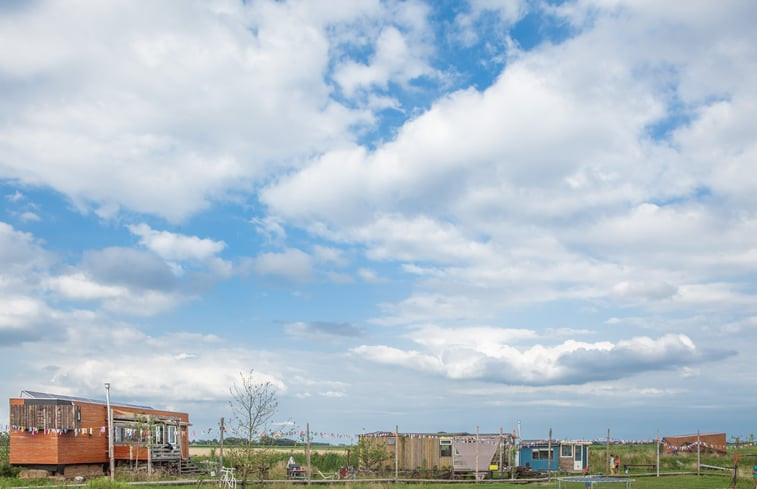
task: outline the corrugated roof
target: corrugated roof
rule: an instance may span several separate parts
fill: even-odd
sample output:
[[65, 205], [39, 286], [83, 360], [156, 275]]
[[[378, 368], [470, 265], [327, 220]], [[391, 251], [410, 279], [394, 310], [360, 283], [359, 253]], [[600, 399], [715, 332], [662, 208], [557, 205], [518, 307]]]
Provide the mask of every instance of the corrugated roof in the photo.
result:
[[[56, 394], [37, 392], [35, 391], [21, 390], [21, 397], [25, 399], [50, 400], [58, 400], [74, 402], [82, 402], [98, 404], [106, 404], [105, 400], [97, 400], [79, 397], [69, 396]], [[117, 406], [146, 409], [153, 409], [152, 407], [144, 405], [140, 405], [123, 403], [111, 402], [111, 406]]]

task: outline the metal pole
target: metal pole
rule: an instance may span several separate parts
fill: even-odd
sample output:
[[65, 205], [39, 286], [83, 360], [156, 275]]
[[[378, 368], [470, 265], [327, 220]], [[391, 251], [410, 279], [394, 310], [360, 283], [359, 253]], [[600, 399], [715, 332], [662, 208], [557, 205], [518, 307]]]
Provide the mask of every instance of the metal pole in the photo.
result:
[[114, 437], [113, 428], [113, 420], [110, 401], [110, 383], [106, 382], [104, 385], [106, 390], [106, 404], [107, 414], [108, 436], [108, 447], [109, 469], [111, 482], [114, 480], [114, 452], [113, 435]]
[[660, 445], [659, 428], [657, 429], [656, 444], [656, 476], [660, 478]]

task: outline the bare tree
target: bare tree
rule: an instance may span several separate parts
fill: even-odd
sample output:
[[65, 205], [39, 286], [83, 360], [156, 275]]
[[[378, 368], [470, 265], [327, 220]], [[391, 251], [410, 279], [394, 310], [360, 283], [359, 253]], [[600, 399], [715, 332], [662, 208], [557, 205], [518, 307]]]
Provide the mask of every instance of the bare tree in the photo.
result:
[[240, 372], [240, 382], [233, 385], [230, 389], [231, 399], [229, 403], [232, 410], [232, 430], [236, 436], [242, 439], [242, 445], [237, 449], [236, 458], [242, 470], [242, 485], [246, 484], [247, 477], [251, 471], [257, 472], [259, 478], [263, 479], [270, 468], [270, 451], [259, 445], [269, 438], [265, 435], [269, 430], [270, 423], [278, 408], [278, 403], [274, 386], [270, 381], [256, 382], [252, 368], [248, 373]]

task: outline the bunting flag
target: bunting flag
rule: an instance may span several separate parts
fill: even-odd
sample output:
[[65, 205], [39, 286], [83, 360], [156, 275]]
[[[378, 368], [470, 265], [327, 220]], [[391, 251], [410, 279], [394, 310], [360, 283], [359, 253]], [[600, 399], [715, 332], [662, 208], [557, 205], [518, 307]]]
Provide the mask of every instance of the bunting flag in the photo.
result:
[[[303, 441], [307, 438], [308, 432], [303, 430], [275, 430], [257, 431], [252, 434], [256, 438], [270, 438], [274, 439], [291, 438], [298, 438]], [[340, 433], [316, 431], [310, 431], [310, 438], [322, 438], [338, 440], [349, 440], [350, 442], [359, 436], [347, 433]], [[200, 437], [211, 435], [220, 432], [220, 428], [214, 427], [201, 429], [197, 433], [194, 429], [191, 434], [194, 439], [198, 433]], [[224, 433], [232, 433], [232, 431], [227, 425], [224, 429]]]

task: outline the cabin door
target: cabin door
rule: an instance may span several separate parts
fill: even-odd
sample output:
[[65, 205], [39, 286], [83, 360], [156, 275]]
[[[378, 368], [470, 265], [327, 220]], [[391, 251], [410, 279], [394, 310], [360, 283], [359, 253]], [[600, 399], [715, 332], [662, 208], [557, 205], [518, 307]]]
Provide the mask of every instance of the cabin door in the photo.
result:
[[575, 471], [579, 471], [583, 470], [583, 463], [584, 447], [581, 445], [574, 445], [574, 467], [573, 467]]

